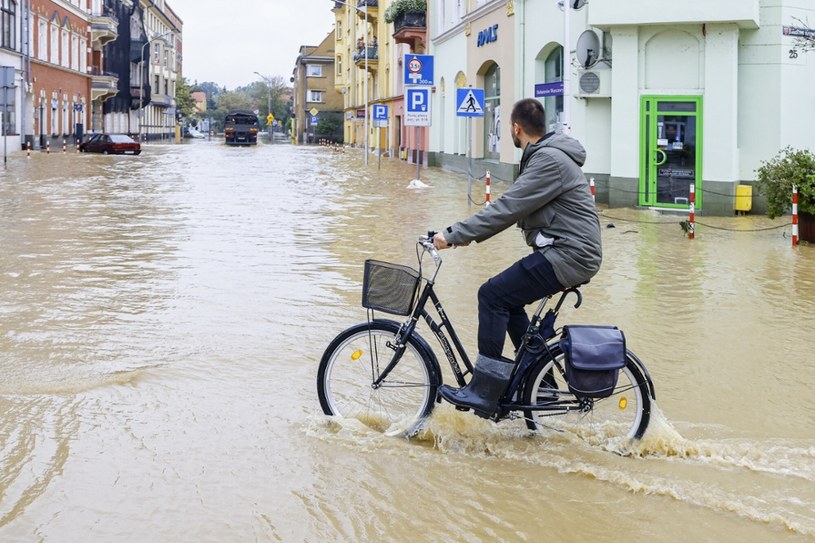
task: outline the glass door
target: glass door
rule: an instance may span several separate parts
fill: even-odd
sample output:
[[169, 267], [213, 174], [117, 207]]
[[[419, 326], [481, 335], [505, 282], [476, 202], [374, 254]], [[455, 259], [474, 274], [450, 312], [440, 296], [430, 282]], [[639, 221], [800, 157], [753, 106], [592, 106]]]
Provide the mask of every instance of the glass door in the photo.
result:
[[641, 107], [641, 155], [639, 205], [672, 208], [688, 208], [690, 195], [690, 185], [694, 184], [696, 191], [696, 207], [701, 209], [701, 167], [702, 163], [701, 150], [702, 129], [701, 124], [701, 97], [653, 96], [643, 96]]

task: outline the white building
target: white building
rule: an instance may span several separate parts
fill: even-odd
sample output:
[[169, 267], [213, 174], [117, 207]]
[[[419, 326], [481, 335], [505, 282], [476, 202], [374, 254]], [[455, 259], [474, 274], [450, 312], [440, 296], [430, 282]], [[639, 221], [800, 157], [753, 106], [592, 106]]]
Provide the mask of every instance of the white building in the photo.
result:
[[[476, 2], [475, 10], [453, 17], [459, 0], [431, 2], [431, 51], [444, 83], [434, 97], [435, 116], [431, 136], [434, 163], [461, 168], [461, 118], [456, 118], [451, 73], [458, 83], [486, 89], [485, 119], [473, 122], [473, 150], [478, 172], [488, 168], [510, 180], [520, 156], [503, 134], [509, 134], [508, 110], [518, 98], [537, 96], [543, 101], [552, 128], [559, 128], [564, 120], [587, 148], [586, 176], [596, 178], [599, 199], [613, 206], [649, 206], [665, 208], [687, 208], [691, 183], [695, 186], [697, 210], [709, 214], [733, 214], [736, 186], [753, 181], [755, 168], [787, 145], [802, 148], [812, 145], [806, 129], [815, 122], [815, 52], [805, 52], [796, 47], [795, 36], [806, 32], [807, 21], [815, 21], [815, 5], [785, 0], [688, 0], [684, 2], [592, 0], [580, 9], [569, 11], [567, 82], [561, 72], [562, 44], [566, 35], [563, 11], [553, 1], [503, 0]], [[562, 87], [570, 89], [564, 114]]]
[[0, 72], [2, 83], [0, 87], [0, 107], [1, 131], [0, 146], [3, 150], [4, 158], [9, 152], [21, 150], [25, 139], [21, 134], [31, 133], [31, 126], [22, 126], [27, 118], [23, 115], [26, 102], [30, 102], [29, 68], [25, 61], [23, 50], [27, 46], [28, 32], [24, 25], [25, 13], [16, 2], [1, 0], [0, 5]]

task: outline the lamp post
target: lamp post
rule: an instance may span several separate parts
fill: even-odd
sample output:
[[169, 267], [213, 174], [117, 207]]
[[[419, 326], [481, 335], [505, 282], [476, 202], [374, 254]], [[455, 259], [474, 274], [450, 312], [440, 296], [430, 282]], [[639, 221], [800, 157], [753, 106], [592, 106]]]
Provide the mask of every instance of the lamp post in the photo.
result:
[[[363, 89], [365, 106], [364, 121], [364, 164], [367, 166], [369, 162], [368, 151], [368, 114], [369, 116], [368, 78], [369, 74], [368, 69], [368, 52], [367, 31], [366, 33], [363, 49], [364, 59], [364, 72]], [[339, 0], [334, 0], [335, 5], [339, 4], [344, 6], [353, 8], [355, 11], [363, 13], [365, 22], [367, 25], [367, 1], [362, 9], [346, 2]], [[354, 42], [356, 42], [356, 22], [353, 27], [354, 29]]]
[[143, 82], [144, 72], [143, 66], [144, 60], [144, 49], [153, 42], [164, 38], [172, 33], [172, 31], [167, 31], [162, 34], [149, 39], [141, 48], [141, 52], [139, 64], [140, 88], [139, 115], [139, 140], [141, 140], [143, 117], [143, 108], [144, 80]]
[[[255, 71], [255, 74], [262, 78], [267, 85], [268, 91], [268, 109], [267, 113], [271, 113], [272, 101], [272, 96], [271, 79]], [[273, 144], [272, 124], [268, 124], [268, 130], [269, 142]], [[268, 114], [267, 116], [267, 123], [268, 121]]]

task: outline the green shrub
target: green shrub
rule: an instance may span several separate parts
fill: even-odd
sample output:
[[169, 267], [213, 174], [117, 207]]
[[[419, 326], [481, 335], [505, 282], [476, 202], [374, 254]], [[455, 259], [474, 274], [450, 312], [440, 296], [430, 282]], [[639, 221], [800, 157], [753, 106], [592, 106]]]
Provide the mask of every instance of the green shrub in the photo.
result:
[[405, 13], [425, 13], [427, 8], [427, 4], [426, 0], [396, 0], [384, 11], [384, 18], [387, 23], [393, 23], [396, 18]]
[[815, 215], [815, 154], [807, 150], [797, 150], [788, 146], [772, 159], [763, 162], [760, 168], [756, 170], [757, 175], [756, 186], [757, 192], [765, 197], [767, 201], [767, 214], [771, 219], [781, 215], [792, 209], [792, 186], [796, 186], [798, 190], [798, 211]]

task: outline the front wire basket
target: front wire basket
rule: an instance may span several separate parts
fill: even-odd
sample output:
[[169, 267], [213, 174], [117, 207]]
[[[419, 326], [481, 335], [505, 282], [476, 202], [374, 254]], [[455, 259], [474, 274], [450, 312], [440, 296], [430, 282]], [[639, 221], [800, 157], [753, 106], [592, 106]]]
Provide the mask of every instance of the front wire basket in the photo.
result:
[[365, 261], [362, 298], [362, 306], [366, 308], [396, 315], [406, 316], [410, 314], [415, 304], [422, 273], [410, 267], [376, 260], [369, 259]]

